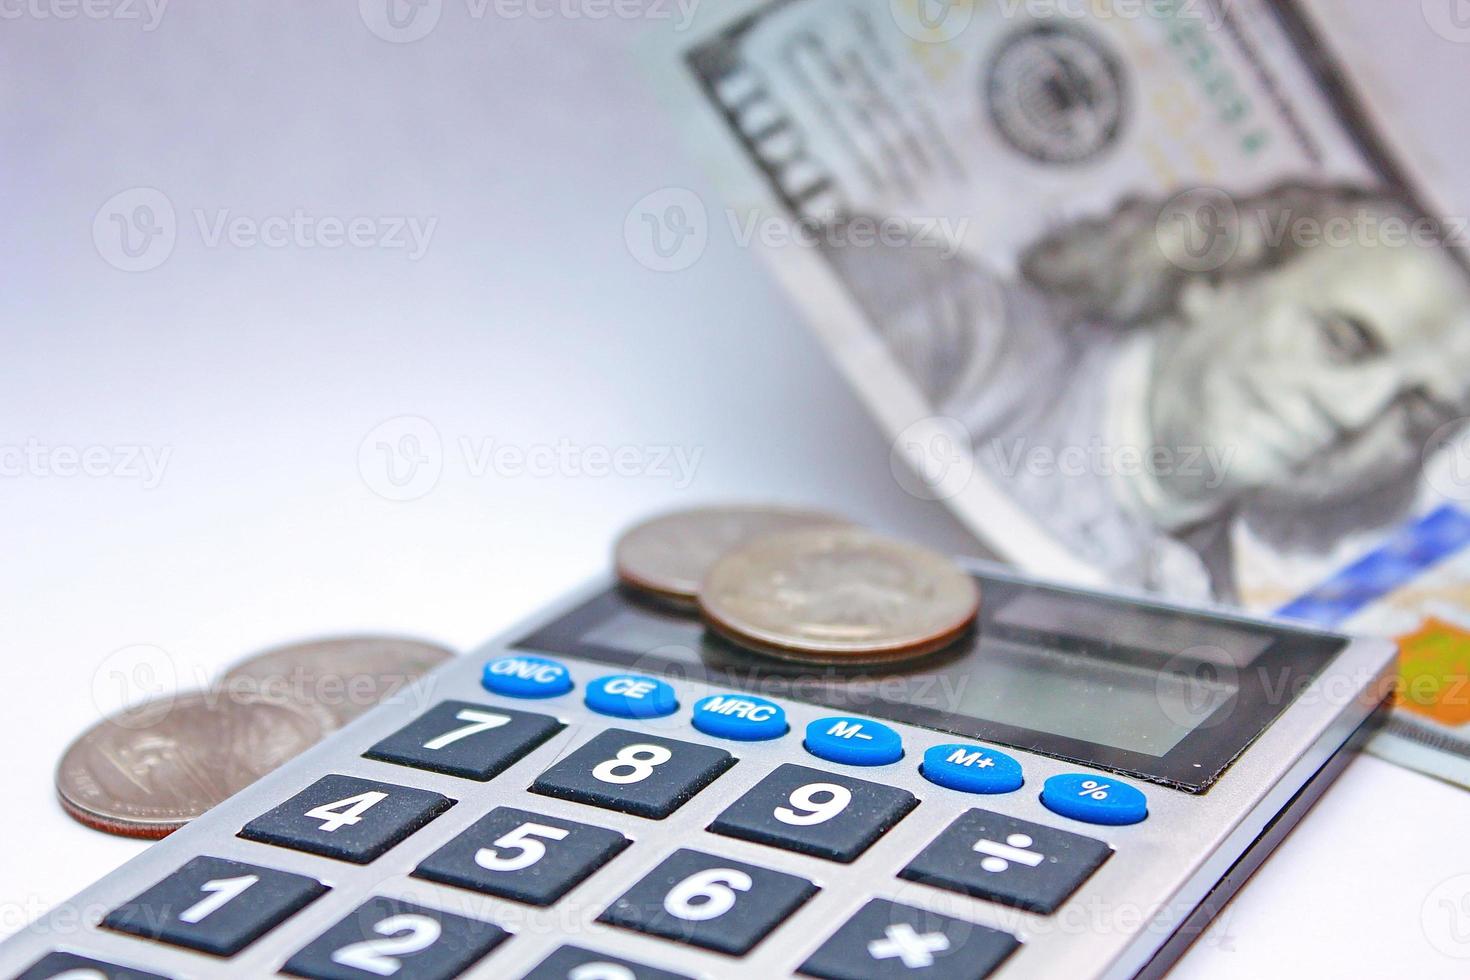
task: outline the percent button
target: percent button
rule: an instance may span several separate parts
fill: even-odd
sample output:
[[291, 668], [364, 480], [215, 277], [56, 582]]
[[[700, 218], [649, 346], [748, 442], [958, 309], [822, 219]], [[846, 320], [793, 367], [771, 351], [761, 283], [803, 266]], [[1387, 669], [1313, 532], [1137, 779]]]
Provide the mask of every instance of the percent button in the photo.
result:
[[1138, 823], [1148, 817], [1147, 799], [1141, 791], [1131, 785], [1101, 776], [1074, 773], [1054, 776], [1046, 780], [1041, 795], [1041, 801], [1050, 810], [1065, 817], [1093, 824], [1118, 826]]

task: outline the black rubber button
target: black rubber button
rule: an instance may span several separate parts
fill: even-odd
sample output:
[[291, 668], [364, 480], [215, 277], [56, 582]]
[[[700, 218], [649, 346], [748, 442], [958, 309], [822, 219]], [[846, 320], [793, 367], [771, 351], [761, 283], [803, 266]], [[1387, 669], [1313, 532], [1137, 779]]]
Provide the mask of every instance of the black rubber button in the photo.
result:
[[333, 773], [322, 778], [290, 799], [248, 823], [238, 834], [242, 838], [291, 848], [360, 864], [369, 863], [453, 805], [454, 801], [433, 792]]
[[980, 980], [994, 971], [1020, 944], [1012, 935], [958, 918], [876, 898], [868, 903], [799, 967], [802, 974], [832, 980]]
[[367, 758], [486, 782], [500, 773], [565, 727], [554, 717], [460, 701], [446, 701], [437, 705], [403, 728], [372, 746], [363, 754]]
[[220, 956], [232, 956], [329, 889], [314, 878], [225, 859], [203, 856], [194, 858], [166, 878], [109, 913], [102, 922], [108, 928]]
[[599, 921], [731, 955], [743, 955], [779, 926], [785, 919], [819, 890], [815, 884], [803, 878], [688, 849], [677, 850], [605, 910]]
[[508, 807], [496, 808], [417, 866], [415, 876], [539, 906], [551, 905], [631, 843], [616, 831]]
[[355, 980], [393, 976], [418, 980], [447, 980], [460, 974], [509, 937], [506, 931], [488, 922], [384, 897], [373, 897], [290, 958], [282, 969], [286, 973], [318, 980]]
[[972, 809], [960, 817], [923, 851], [899, 874], [902, 878], [1041, 913], [1052, 914], [1113, 852], [1105, 842], [982, 809]]
[[722, 749], [621, 729], [607, 729], [540, 775], [531, 787], [533, 792], [654, 819], [665, 818], [735, 763], [734, 757]]
[[845, 863], [851, 862], [917, 805], [917, 799], [905, 790], [792, 764], [781, 765], [717, 817], [709, 829], [714, 832]]

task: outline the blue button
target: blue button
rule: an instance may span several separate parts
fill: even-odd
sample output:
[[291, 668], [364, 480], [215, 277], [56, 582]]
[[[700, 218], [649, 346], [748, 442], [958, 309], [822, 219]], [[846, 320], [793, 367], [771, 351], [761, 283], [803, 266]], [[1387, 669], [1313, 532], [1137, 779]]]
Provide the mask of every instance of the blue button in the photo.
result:
[[1107, 825], [1124, 825], [1138, 823], [1147, 817], [1147, 803], [1145, 795], [1135, 787], [1104, 776], [1073, 773], [1054, 776], [1046, 780], [1041, 796], [1042, 803], [1050, 810], [1063, 816], [1089, 823]]
[[774, 702], [760, 697], [738, 694], [717, 694], [700, 699], [693, 707], [691, 722], [696, 729], [710, 736], [742, 741], [757, 741], [778, 738], [786, 734], [789, 728], [783, 708]]
[[662, 680], [641, 675], [619, 674], [599, 678], [588, 685], [585, 696], [585, 703], [592, 710], [602, 714], [625, 718], [653, 718], [673, 714], [679, 706], [673, 687]]
[[902, 741], [897, 732], [885, 725], [866, 719], [852, 717], [834, 716], [816, 720], [807, 725], [804, 746], [809, 753], [826, 760], [847, 765], [876, 766], [897, 762], [903, 755]]
[[921, 774], [931, 782], [944, 787], [964, 792], [987, 794], [1010, 793], [1023, 787], [1024, 779], [1020, 763], [1009, 755], [980, 746], [953, 743], [934, 746], [926, 751], [920, 769]]
[[568, 669], [557, 661], [544, 657], [517, 655], [505, 657], [488, 662], [482, 672], [482, 685], [493, 693], [516, 698], [546, 698], [565, 694], [574, 687]]

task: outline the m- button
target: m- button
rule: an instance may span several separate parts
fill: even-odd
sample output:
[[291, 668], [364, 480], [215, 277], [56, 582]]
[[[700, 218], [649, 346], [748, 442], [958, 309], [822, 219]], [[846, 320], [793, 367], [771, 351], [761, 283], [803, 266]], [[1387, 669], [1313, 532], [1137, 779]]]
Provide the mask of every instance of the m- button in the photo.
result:
[[807, 725], [804, 747], [809, 753], [825, 760], [842, 764], [864, 766], [881, 766], [899, 761], [903, 755], [902, 741], [898, 733], [888, 726], [871, 720], [844, 716], [834, 716], [815, 720]]

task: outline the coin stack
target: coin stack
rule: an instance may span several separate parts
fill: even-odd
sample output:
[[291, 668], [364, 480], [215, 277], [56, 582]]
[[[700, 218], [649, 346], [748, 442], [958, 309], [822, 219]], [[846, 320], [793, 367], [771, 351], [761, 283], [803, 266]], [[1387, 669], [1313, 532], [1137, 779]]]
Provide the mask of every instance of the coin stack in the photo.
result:
[[351, 636], [278, 647], [248, 657], [231, 667], [212, 690], [172, 695], [134, 706], [96, 724], [69, 747], [57, 767], [56, 786], [62, 809], [87, 826], [123, 836], [160, 839], [239, 791], [454, 655], [450, 650], [428, 643], [386, 636]]
[[832, 515], [818, 512], [758, 507], [708, 507], [666, 513], [639, 524], [624, 534], [613, 553], [620, 581], [658, 600], [697, 610], [713, 630], [747, 650], [785, 660], [817, 664], [867, 665], [897, 662], [929, 654], [950, 645], [971, 627], [979, 607], [978, 583], [942, 554], [858, 527]]

